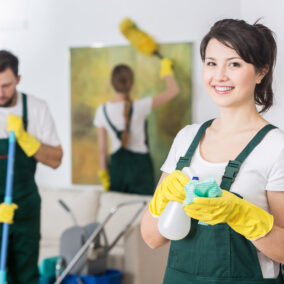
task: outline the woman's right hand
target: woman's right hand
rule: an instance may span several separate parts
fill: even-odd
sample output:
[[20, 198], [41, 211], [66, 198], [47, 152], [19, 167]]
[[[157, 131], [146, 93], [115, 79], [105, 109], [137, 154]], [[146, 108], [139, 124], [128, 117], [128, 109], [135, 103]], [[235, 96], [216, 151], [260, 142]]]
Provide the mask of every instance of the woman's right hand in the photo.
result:
[[171, 60], [167, 58], [163, 58], [161, 61], [160, 70], [160, 75], [165, 81], [166, 88], [163, 92], [153, 97], [152, 108], [153, 109], [154, 109], [166, 103], [171, 100], [178, 95], [180, 91], [179, 88], [178, 84], [174, 76], [174, 74], [172, 66], [173, 64]]
[[161, 60], [160, 71], [160, 77], [163, 78], [166, 76], [171, 75], [173, 75], [173, 68], [172, 70], [173, 62], [168, 58], [164, 58]]
[[186, 184], [190, 182], [189, 178], [179, 170], [175, 170], [169, 175], [165, 178], [157, 188], [153, 197], [149, 205], [149, 210], [152, 215], [156, 217], [160, 216], [169, 201], [176, 201], [182, 203], [185, 198], [185, 190], [184, 188]]

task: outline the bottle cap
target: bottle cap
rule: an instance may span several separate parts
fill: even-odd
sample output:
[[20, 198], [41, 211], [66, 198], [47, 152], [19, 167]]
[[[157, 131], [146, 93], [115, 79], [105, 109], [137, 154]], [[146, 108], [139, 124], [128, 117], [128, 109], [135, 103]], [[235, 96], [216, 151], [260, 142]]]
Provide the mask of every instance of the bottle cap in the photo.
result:
[[195, 176], [193, 176], [192, 180], [199, 180], [199, 177]]

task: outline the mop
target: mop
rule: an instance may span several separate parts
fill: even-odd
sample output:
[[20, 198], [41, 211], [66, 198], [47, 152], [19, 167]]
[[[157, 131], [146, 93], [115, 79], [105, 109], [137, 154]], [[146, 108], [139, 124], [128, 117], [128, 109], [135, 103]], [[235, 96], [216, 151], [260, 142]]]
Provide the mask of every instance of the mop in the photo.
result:
[[[6, 185], [4, 202], [9, 205], [12, 204], [12, 199], [13, 181], [14, 167], [15, 149], [16, 139], [14, 131], [10, 131], [9, 136], [8, 157], [7, 166]], [[6, 282], [6, 266], [7, 254], [8, 244], [9, 228], [9, 224], [7, 223], [3, 223], [2, 239], [1, 248], [0, 274], [0, 284], [5, 284]]]

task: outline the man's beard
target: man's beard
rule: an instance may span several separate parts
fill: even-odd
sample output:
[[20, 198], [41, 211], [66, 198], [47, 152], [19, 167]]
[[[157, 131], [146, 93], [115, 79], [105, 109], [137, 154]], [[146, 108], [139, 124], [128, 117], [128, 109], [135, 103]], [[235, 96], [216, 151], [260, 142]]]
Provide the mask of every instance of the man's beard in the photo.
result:
[[15, 92], [11, 98], [5, 103], [2, 105], [0, 105], [0, 107], [9, 107], [13, 105], [15, 98], [17, 95], [17, 91], [15, 91]]

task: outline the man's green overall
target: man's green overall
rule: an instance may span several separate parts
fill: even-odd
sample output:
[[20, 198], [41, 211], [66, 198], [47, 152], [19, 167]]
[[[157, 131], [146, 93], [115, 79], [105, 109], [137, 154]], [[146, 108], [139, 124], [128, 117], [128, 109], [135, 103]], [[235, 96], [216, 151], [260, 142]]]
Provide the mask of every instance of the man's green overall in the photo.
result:
[[[278, 279], [264, 279], [262, 273], [255, 246], [251, 242], [241, 235], [232, 230], [228, 225], [223, 223], [212, 226], [199, 224], [197, 220], [192, 219], [191, 230], [187, 237], [181, 240], [171, 242], [168, 262], [163, 284], [241, 284], [275, 284], [284, 283], [280, 272]], [[233, 183], [242, 163], [269, 131], [276, 127], [268, 125], [259, 131], [246, 147], [235, 160], [229, 162], [222, 178], [221, 188], [229, 191]], [[181, 170], [185, 167], [189, 167], [194, 153], [207, 128], [212, 122], [212, 120], [206, 122], [201, 126], [187, 152], [185, 156], [180, 158], [178, 163], [176, 169]]]
[[[152, 195], [154, 191], [154, 171], [151, 158], [149, 153], [137, 153], [129, 150], [125, 148], [121, 147], [114, 153], [111, 156], [109, 168], [110, 176], [110, 190], [113, 191], [145, 195]], [[105, 117], [113, 131], [116, 133], [117, 138], [121, 141], [122, 131], [118, 131], [112, 123], [109, 118], [104, 104], [103, 110]], [[147, 131], [145, 125], [145, 134], [146, 140], [145, 142], [148, 146], [147, 135]], [[129, 122], [130, 122], [132, 114], [132, 105], [129, 115]]]
[[[7, 256], [7, 278], [9, 284], [38, 284], [38, 273], [37, 264], [39, 251], [40, 229], [40, 206], [41, 202], [37, 187], [34, 178], [36, 167], [36, 160], [32, 157], [28, 158], [18, 144], [16, 144], [14, 171], [13, 196], [13, 202], [17, 204], [18, 208], [15, 212], [14, 223], [10, 226], [9, 235], [9, 244]], [[0, 139], [0, 200], [4, 200], [6, 177], [7, 164], [8, 146], [8, 139]], [[27, 117], [27, 96], [23, 94], [23, 119], [25, 131], [27, 129], [28, 124]], [[1, 229], [1, 237], [2, 235], [2, 227]]]

